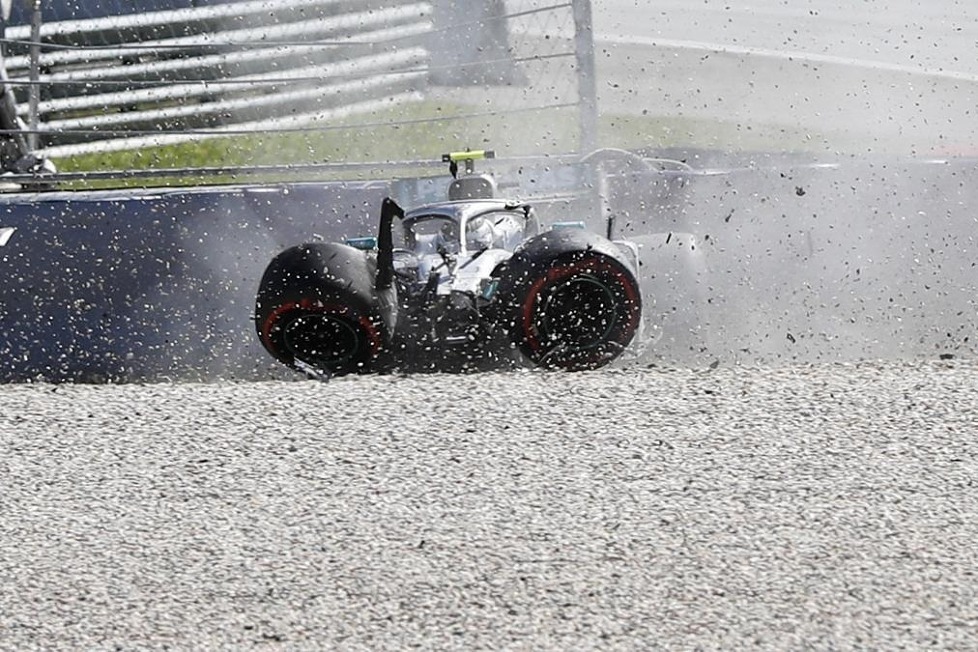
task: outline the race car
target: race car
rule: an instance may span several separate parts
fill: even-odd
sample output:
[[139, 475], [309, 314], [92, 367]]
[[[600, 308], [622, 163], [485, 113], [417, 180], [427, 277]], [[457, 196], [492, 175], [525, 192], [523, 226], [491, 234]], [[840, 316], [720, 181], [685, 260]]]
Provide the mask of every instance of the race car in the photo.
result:
[[466, 151], [443, 155], [453, 177], [447, 200], [406, 211], [390, 198], [383, 200], [377, 236], [352, 238], [342, 243], [307, 243], [284, 250], [269, 263], [261, 280], [256, 302], [256, 330], [265, 349], [281, 363], [314, 377], [392, 370], [461, 371], [524, 364], [551, 369], [580, 370], [600, 368], [620, 356], [640, 331], [642, 312], [635, 245], [585, 230], [582, 223], [566, 222], [543, 231], [531, 204], [497, 199], [494, 178], [474, 172], [474, 161], [493, 157], [492, 151]]

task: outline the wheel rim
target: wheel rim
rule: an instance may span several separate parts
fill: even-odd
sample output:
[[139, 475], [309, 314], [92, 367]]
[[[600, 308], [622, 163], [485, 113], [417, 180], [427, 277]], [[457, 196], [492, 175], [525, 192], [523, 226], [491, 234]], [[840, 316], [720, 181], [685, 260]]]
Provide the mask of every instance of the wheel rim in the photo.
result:
[[295, 318], [286, 325], [283, 332], [283, 341], [286, 348], [298, 359], [311, 364], [324, 365], [333, 365], [345, 363], [353, 359], [361, 348], [361, 339], [357, 330], [347, 319], [328, 314], [306, 314]]
[[541, 333], [549, 343], [579, 350], [591, 348], [607, 340], [617, 323], [618, 303], [612, 290], [598, 279], [589, 275], [577, 275], [554, 287], [548, 294], [541, 308]]

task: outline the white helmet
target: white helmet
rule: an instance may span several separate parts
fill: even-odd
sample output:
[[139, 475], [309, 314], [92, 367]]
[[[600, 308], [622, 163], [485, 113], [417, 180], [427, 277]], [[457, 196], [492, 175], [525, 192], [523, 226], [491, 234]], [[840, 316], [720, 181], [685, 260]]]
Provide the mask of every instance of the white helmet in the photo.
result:
[[490, 219], [483, 217], [476, 217], [468, 222], [466, 229], [466, 245], [468, 249], [477, 250], [487, 249], [493, 246], [494, 238], [494, 229]]

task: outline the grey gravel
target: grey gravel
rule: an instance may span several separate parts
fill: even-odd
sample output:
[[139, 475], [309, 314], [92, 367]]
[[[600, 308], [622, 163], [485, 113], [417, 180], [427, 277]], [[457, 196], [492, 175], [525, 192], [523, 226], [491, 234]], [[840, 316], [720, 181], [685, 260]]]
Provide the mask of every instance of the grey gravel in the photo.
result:
[[519, 373], [361, 377], [335, 381], [136, 385], [11, 385], [0, 387], [0, 646], [4, 649], [649, 649], [978, 649], [978, 500], [978, 363], [951, 361], [689, 369], [631, 368], [579, 374]]

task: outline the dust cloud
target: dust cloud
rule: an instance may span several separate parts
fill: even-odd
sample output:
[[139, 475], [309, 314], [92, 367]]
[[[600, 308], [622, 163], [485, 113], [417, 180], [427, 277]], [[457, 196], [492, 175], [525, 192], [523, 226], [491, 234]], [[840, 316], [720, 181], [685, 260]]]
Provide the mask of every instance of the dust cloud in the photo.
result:
[[661, 193], [650, 202], [648, 188], [619, 187], [618, 202], [628, 236], [642, 244], [642, 273], [653, 318], [662, 320], [666, 334], [670, 320], [685, 330], [650, 348], [654, 358], [671, 361], [746, 363], [935, 358], [974, 355], [976, 264], [978, 257], [974, 212], [976, 169], [968, 162], [865, 162], [831, 166], [806, 166], [732, 170], [716, 174], [688, 173], [654, 181]]
[[[687, 3], [607, 0], [595, 3], [602, 119], [631, 116], [670, 126], [617, 145], [679, 160], [694, 169], [620, 179], [611, 199], [628, 234], [644, 244], [642, 270], [652, 308], [646, 314], [663, 325], [644, 355], [649, 360], [735, 363], [973, 357], [976, 320], [975, 165], [978, 137], [973, 117], [978, 78], [971, 37], [978, 13], [950, 0], [928, 3], [925, 11], [910, 0], [789, 6], [775, 0]], [[669, 340], [669, 322], [679, 326], [680, 335]], [[672, 250], [663, 243], [670, 233]]]

